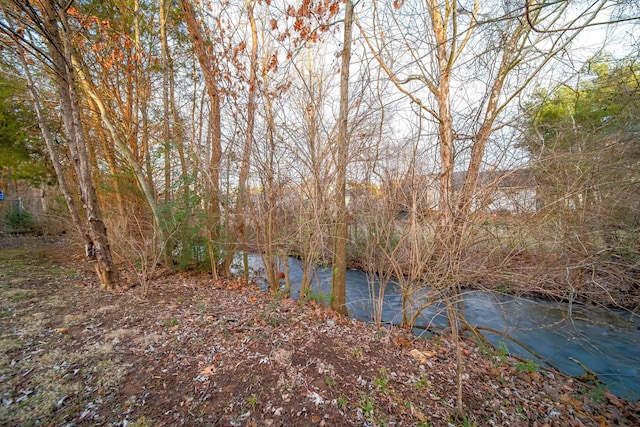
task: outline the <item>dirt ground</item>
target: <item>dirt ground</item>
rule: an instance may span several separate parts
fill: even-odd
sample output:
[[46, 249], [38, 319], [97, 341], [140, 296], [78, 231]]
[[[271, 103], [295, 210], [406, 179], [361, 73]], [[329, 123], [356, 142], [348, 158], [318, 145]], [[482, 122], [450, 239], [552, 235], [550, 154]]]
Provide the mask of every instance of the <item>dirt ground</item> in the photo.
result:
[[471, 339], [463, 343], [466, 366], [464, 387], [465, 417], [454, 418], [455, 372], [452, 344], [446, 336], [416, 339], [405, 332], [341, 318], [311, 302], [305, 303], [270, 295], [239, 281], [213, 283], [208, 276], [166, 272], [153, 280], [145, 297], [139, 287], [115, 295], [100, 291], [91, 265], [82, 261], [79, 249], [58, 238], [0, 235], [0, 425], [76, 426], [83, 425], [129, 426], [201, 425], [222, 426], [548, 426], [640, 425], [640, 404], [618, 399], [600, 387], [592, 387], [562, 375], [476, 345]]

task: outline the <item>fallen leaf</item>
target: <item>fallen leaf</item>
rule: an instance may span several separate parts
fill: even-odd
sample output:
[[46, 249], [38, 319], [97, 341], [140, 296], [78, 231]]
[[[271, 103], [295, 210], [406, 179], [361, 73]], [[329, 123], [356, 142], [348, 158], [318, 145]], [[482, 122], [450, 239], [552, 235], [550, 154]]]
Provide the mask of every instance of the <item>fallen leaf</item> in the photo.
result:
[[205, 376], [209, 376], [215, 373], [217, 369], [214, 365], [211, 365], [206, 367], [200, 371], [199, 375]]
[[430, 352], [422, 352], [416, 349], [412, 349], [409, 353], [413, 358], [417, 360], [421, 363], [426, 363], [428, 359], [429, 358], [433, 358], [434, 354]]
[[604, 395], [609, 401], [612, 404], [620, 409], [624, 409], [625, 405], [614, 395], [610, 392], [605, 392]]
[[542, 378], [541, 374], [537, 372], [530, 372], [527, 374], [531, 382], [540, 382]]
[[408, 347], [411, 345], [411, 341], [403, 337], [398, 337], [394, 339], [394, 341], [398, 346], [403, 347]]

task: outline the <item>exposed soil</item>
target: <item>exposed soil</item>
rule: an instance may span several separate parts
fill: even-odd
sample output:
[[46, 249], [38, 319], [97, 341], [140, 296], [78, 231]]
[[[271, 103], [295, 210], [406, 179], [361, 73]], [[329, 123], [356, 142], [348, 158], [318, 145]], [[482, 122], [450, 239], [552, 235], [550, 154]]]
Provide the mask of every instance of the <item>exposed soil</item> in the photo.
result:
[[168, 425], [272, 426], [341, 426], [556, 425], [561, 426], [640, 425], [640, 404], [619, 399], [599, 387], [592, 387], [511, 357], [480, 348], [471, 340], [464, 342], [465, 376], [464, 388], [465, 418], [454, 418], [455, 380], [454, 352], [447, 335], [418, 340], [405, 332], [341, 318], [311, 302], [305, 304], [265, 293], [240, 281], [213, 282], [207, 275], [161, 274], [153, 280], [145, 297], [138, 287], [116, 295], [100, 291], [91, 265], [82, 262], [79, 249], [58, 238], [1, 235], [0, 240], [0, 425], [72, 426], [77, 425], [157, 426]]

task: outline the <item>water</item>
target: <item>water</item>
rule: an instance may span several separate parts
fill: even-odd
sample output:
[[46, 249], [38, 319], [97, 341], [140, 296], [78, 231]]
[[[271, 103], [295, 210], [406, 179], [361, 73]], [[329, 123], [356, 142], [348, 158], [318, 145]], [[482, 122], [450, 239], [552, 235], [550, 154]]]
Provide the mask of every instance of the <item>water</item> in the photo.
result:
[[[482, 332], [495, 347], [505, 347], [512, 354], [535, 361], [539, 364], [553, 366], [569, 376], [580, 376], [586, 373], [571, 357], [579, 361], [596, 374], [611, 392], [621, 397], [636, 401], [640, 399], [640, 317], [626, 312], [575, 305], [571, 307], [567, 304], [538, 299], [522, 298], [472, 291], [464, 294], [465, 319], [473, 326], [488, 327], [499, 331], [522, 343], [535, 354], [495, 333]], [[347, 273], [347, 307], [351, 317], [366, 321], [373, 319], [369, 282], [366, 273], [350, 269]], [[402, 303], [399, 286], [391, 282], [385, 289], [382, 316], [382, 322], [397, 324], [401, 322]], [[422, 311], [417, 324], [446, 328], [446, 315], [441, 305], [433, 305]], [[313, 278], [312, 288], [315, 295], [328, 297], [331, 292], [331, 269], [318, 267]], [[301, 264], [297, 259], [289, 258], [292, 298], [299, 298], [302, 275]], [[255, 278], [259, 281], [262, 265], [259, 256], [251, 254], [250, 262]]]

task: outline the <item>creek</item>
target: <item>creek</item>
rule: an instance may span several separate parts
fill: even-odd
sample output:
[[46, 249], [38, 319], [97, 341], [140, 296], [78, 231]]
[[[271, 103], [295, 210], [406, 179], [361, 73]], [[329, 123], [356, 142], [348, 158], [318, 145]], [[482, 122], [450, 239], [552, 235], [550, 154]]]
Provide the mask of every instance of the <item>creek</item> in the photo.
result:
[[[487, 327], [498, 331], [514, 340], [509, 340], [498, 334], [482, 331], [483, 335], [498, 349], [523, 358], [532, 360], [542, 366], [551, 366], [570, 376], [578, 377], [584, 375], [585, 371], [573, 358], [595, 374], [614, 395], [636, 401], [640, 399], [640, 316], [628, 312], [531, 298], [525, 298], [478, 291], [469, 291], [464, 294], [464, 317], [471, 326]], [[363, 271], [349, 270], [347, 274], [347, 305], [350, 316], [368, 322], [373, 320], [373, 309], [370, 281]], [[388, 324], [399, 324], [402, 319], [402, 302], [399, 285], [390, 282], [385, 288], [381, 321]], [[417, 323], [438, 328], [444, 328], [448, 325], [443, 305], [434, 304], [423, 310]], [[329, 298], [331, 291], [331, 269], [318, 267], [313, 277], [312, 292], [320, 298]], [[299, 298], [302, 273], [300, 260], [289, 258], [290, 277], [292, 285], [291, 298]], [[262, 264], [259, 255], [250, 255], [250, 263], [253, 279], [265, 286]], [[535, 355], [514, 342], [518, 341], [535, 353]], [[417, 335], [424, 330], [416, 330]]]

